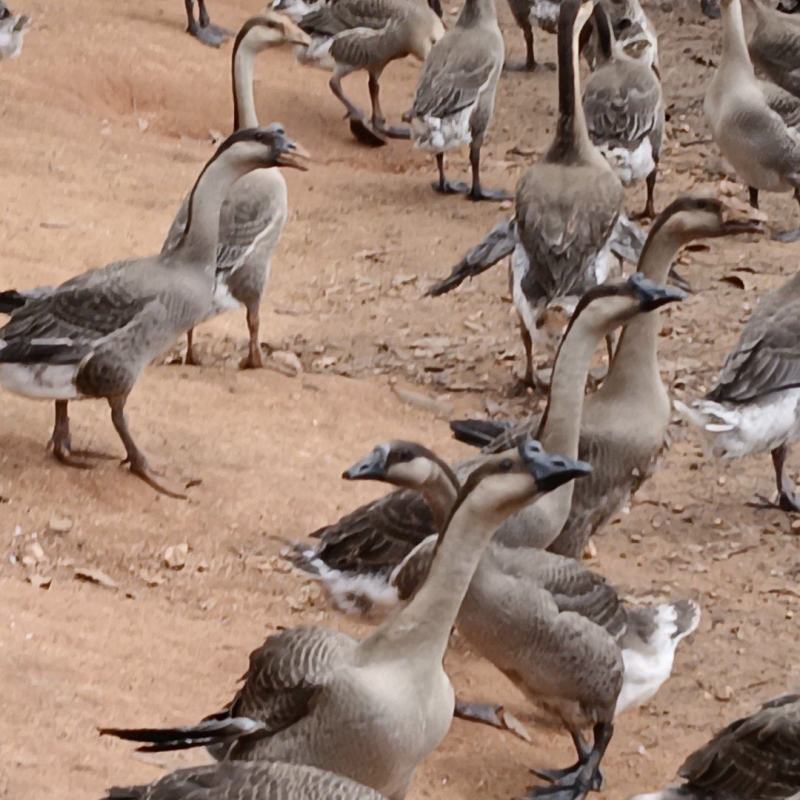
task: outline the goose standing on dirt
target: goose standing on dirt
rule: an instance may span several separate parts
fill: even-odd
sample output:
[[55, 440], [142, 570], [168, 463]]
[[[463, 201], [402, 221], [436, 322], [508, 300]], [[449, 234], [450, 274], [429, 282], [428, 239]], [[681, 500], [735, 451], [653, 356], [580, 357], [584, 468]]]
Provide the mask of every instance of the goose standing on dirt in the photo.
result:
[[[792, 192], [800, 204], [800, 134], [774, 107], [775, 101], [770, 94], [783, 95], [788, 103], [796, 107], [798, 101], [791, 95], [757, 80], [747, 49], [740, 0], [721, 0], [723, 34], [722, 57], [705, 94], [704, 109], [713, 137], [722, 153], [749, 188], [751, 203], [757, 207], [758, 191]], [[774, 238], [784, 241], [794, 241], [800, 238], [800, 229], [779, 233]]]
[[17, 58], [21, 54], [24, 34], [30, 24], [30, 19], [26, 14], [14, 15], [6, 5], [0, 0], [0, 60]]
[[620, 180], [589, 137], [581, 101], [578, 61], [578, 39], [582, 28], [592, 13], [592, 2], [562, 0], [560, 8], [558, 38], [559, 115], [554, 139], [544, 158], [525, 172], [517, 184], [514, 218], [497, 226], [453, 268], [451, 275], [428, 290], [429, 295], [437, 296], [453, 289], [467, 278], [479, 274], [511, 253], [511, 279], [513, 300], [520, 319], [520, 329], [526, 356], [525, 385], [534, 386], [533, 341], [538, 332], [548, 302], [555, 298], [578, 297], [589, 288], [605, 281], [609, 274], [612, 238], [622, 220], [623, 190]]
[[763, 298], [745, 326], [736, 345], [727, 357], [715, 387], [702, 399], [695, 401], [689, 406], [676, 400], [675, 407], [684, 418], [697, 427], [710, 442], [712, 455], [724, 459], [733, 459], [767, 451], [771, 453], [778, 493], [777, 506], [786, 511], [800, 512], [800, 499], [785, 470], [785, 462], [790, 445], [800, 439], [800, 272], [782, 286]]
[[[598, 66], [587, 80], [583, 96], [583, 107], [591, 140], [609, 162], [625, 186], [643, 179], [646, 181], [647, 193], [646, 203], [641, 217], [655, 217], [654, 193], [664, 128], [665, 110], [660, 81], [657, 75], [645, 58], [629, 56], [615, 39], [602, 4], [597, 4], [594, 11], [595, 29], [598, 42]], [[642, 39], [643, 47], [650, 47], [648, 40]]]
[[[390, 62], [410, 55], [424, 62], [433, 46], [445, 34], [438, 0], [432, 0], [431, 7], [423, 0], [336, 0], [335, 3], [321, 5], [302, 17], [298, 25], [313, 38], [328, 37], [324, 44], [314, 46], [316, 58], [331, 57], [336, 64], [329, 82], [332, 92], [346, 108], [351, 130], [360, 142], [373, 146], [385, 145], [388, 138], [410, 139], [410, 130], [387, 125], [380, 105], [379, 92], [382, 72]], [[345, 96], [341, 84], [343, 78], [359, 70], [367, 70], [369, 77], [368, 85], [372, 109], [371, 121]]]
[[[104, 730], [128, 740], [150, 743], [147, 751], [220, 744], [215, 755], [232, 760], [280, 760], [328, 769], [379, 791], [393, 800], [403, 800], [418, 765], [439, 745], [451, 725], [455, 693], [442, 665], [452, 627], [477, 564], [495, 528], [507, 516], [542, 494], [590, 471], [587, 464], [544, 453], [538, 443], [527, 439], [517, 450], [488, 459], [474, 471], [458, 495], [427, 579], [412, 601], [362, 641], [322, 627], [298, 627], [272, 635], [252, 655], [243, 686], [227, 709], [192, 727], [163, 730]], [[350, 469], [359, 473], [363, 468], [359, 462]]]
[[[671, 412], [669, 393], [661, 378], [658, 361], [659, 317], [652, 314], [636, 317], [625, 325], [607, 374], [600, 388], [585, 399], [580, 424], [580, 445], [576, 454], [596, 465], [591, 476], [575, 486], [568, 515], [562, 529], [549, 543], [550, 550], [569, 557], [581, 558], [589, 538], [625, 505], [642, 484], [655, 472], [660, 456], [666, 446]], [[694, 240], [758, 232], [762, 225], [754, 217], [718, 199], [687, 196], [674, 201], [654, 220], [638, 266], [643, 275], [654, 282], [667, 282], [673, 260], [683, 246]], [[451, 423], [457, 439], [484, 448], [484, 452], [502, 451], [513, 445], [516, 440], [538, 430], [543, 423], [539, 416], [520, 423], [501, 423], [464, 420]]]
[[[469, 645], [505, 673], [529, 699], [545, 712], [545, 724], [568, 728], [580, 757], [574, 766], [564, 770], [532, 770], [555, 787], [531, 789], [529, 798], [555, 796], [562, 800], [582, 797], [591, 788], [599, 789], [602, 778], [598, 766], [613, 731], [613, 720], [617, 715], [652, 698], [670, 674], [677, 645], [697, 628], [701, 612], [691, 599], [650, 607], [624, 605], [613, 588], [598, 574], [584, 568], [578, 561], [535, 549], [504, 545], [496, 535], [483, 555], [461, 607], [456, 624]], [[503, 728], [503, 708], [456, 702], [457, 714]], [[385, 456], [374, 459], [359, 476], [394, 483], [381, 466], [394, 460], [391, 446], [384, 446]], [[414, 579], [426, 574], [417, 563], [407, 584], [410, 595], [417, 587]], [[399, 571], [397, 582], [403, 586], [409, 566], [415, 560], [413, 553]], [[583, 729], [594, 727], [594, 747], [590, 749], [583, 738]], [[424, 478], [424, 460], [417, 456], [415, 474]], [[431, 542], [427, 555], [435, 551], [437, 544]], [[440, 503], [453, 493], [444, 491]], [[407, 449], [407, 443], [398, 443], [398, 448]]]
[[384, 796], [372, 789], [330, 772], [303, 765], [269, 761], [252, 763], [223, 761], [222, 763], [181, 769], [171, 773], [148, 785], [111, 788], [104, 800], [386, 800]]
[[781, 696], [765, 703], [759, 710], [748, 716], [735, 721], [719, 732], [706, 744], [690, 755], [678, 771], [681, 783], [657, 792], [637, 795], [630, 800], [796, 800], [800, 795], [800, 694], [794, 693]]
[[[287, 556], [303, 570], [319, 578], [338, 607], [350, 611], [376, 610], [396, 604], [402, 598], [401, 563], [423, 557], [419, 550], [442, 530], [441, 520], [446, 519], [450, 502], [448, 492], [465, 480], [475, 464], [472, 460], [456, 465], [455, 474], [428, 458], [429, 469], [423, 468], [418, 460], [426, 455], [409, 448], [393, 450], [393, 461], [386, 470], [388, 481], [400, 486], [411, 483], [421, 494], [400, 489], [362, 507], [314, 534], [321, 541], [314, 549], [299, 543]], [[563, 338], [555, 360], [548, 399], [548, 410], [534, 430], [547, 448], [575, 458], [578, 452], [587, 377], [592, 357], [601, 338], [642, 310], [634, 298], [640, 289], [657, 307], [660, 296], [651, 287], [640, 287], [640, 276], [635, 276], [626, 290], [634, 296], [626, 304], [617, 296], [621, 290], [615, 286], [596, 287], [583, 297]], [[510, 517], [499, 528], [494, 538], [508, 546], [545, 549], [558, 537], [568, 517], [577, 488], [569, 483]], [[661, 302], [681, 296], [668, 293]], [[419, 474], [425, 475], [424, 488]]]
[[[439, 177], [432, 187], [442, 194], [463, 193], [471, 200], [505, 200], [511, 198], [506, 192], [482, 189], [480, 177], [480, 153], [486, 131], [493, 115], [497, 85], [504, 60], [504, 41], [497, 22], [495, 0], [466, 0], [455, 24], [433, 47], [424, 64], [411, 109], [403, 117], [411, 123], [412, 138], [417, 147], [435, 153]], [[444, 152], [469, 144], [472, 185], [448, 181], [445, 176]]]
[[226, 29], [215, 24], [211, 23], [204, 0], [197, 0], [198, 8], [198, 18], [195, 20], [194, 9], [194, 0], [184, 0], [187, 19], [187, 32], [204, 44], [214, 47], [219, 47], [230, 38], [231, 32]]
[[[248, 357], [241, 362], [244, 368], [258, 368], [263, 366], [259, 337], [261, 299], [269, 277], [271, 258], [281, 236], [288, 214], [287, 188], [285, 180], [278, 169], [264, 169], [249, 173], [234, 184], [223, 205], [219, 221], [219, 238], [214, 299], [206, 319], [243, 304], [246, 310], [249, 339]], [[310, 38], [286, 16], [271, 10], [246, 21], [237, 35], [232, 54], [232, 79], [234, 110], [233, 131], [258, 126], [253, 93], [253, 75], [255, 58], [260, 51], [286, 43], [306, 45]], [[162, 253], [169, 253], [180, 241], [187, 222], [188, 196], [175, 217], [162, 248]], [[193, 349], [193, 330], [187, 333], [187, 347], [185, 363], [195, 365], [199, 363]]]
[[131, 471], [159, 491], [175, 497], [184, 496], [161, 485], [130, 434], [124, 411], [127, 399], [144, 367], [174, 344], [174, 340], [204, 317], [210, 305], [213, 291], [220, 210], [232, 184], [251, 170], [274, 166], [305, 167], [304, 152], [287, 137], [280, 126], [242, 130], [222, 143], [195, 183], [189, 202], [189, 221], [179, 244], [167, 254], [117, 262], [82, 274], [19, 307], [0, 331], [0, 385], [27, 398], [55, 400], [55, 423], [51, 443], [56, 459], [71, 466], [86, 468], [91, 465], [72, 449], [67, 409], [69, 400], [105, 397], [110, 405], [112, 422], [123, 443]]

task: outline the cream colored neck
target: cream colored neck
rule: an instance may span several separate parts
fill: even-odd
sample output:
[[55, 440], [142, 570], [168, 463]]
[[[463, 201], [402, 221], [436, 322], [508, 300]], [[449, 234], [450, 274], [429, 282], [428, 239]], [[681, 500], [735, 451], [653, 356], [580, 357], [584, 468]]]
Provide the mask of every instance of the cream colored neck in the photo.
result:
[[450, 633], [481, 557], [494, 531], [502, 521], [504, 515], [481, 514], [470, 496], [464, 500], [450, 520], [446, 533], [440, 540], [426, 580], [408, 605], [398, 611], [378, 628], [360, 647], [363, 656], [369, 660], [402, 658], [412, 665], [440, 665], [447, 647]]
[[457, 497], [458, 487], [441, 467], [437, 465], [430, 480], [419, 489], [431, 510], [434, 520], [434, 526], [438, 534], [442, 532], [455, 502]]
[[[636, 315], [624, 328], [606, 378], [598, 391], [599, 396], [621, 395], [637, 392], [664, 392], [658, 364], [658, 336], [661, 326], [660, 314], [654, 312]], [[646, 247], [640, 260], [639, 269], [647, 278], [662, 285], [667, 282], [671, 265], [678, 251], [686, 239], [677, 232], [669, 230], [669, 221], [656, 233]]]
[[232, 84], [235, 114], [234, 119], [234, 131], [246, 128], [258, 127], [258, 121], [254, 99], [253, 77], [256, 53], [244, 40], [237, 49], [234, 59], [232, 71]]
[[731, 0], [727, 6], [722, 5], [723, 45], [719, 69], [727, 78], [735, 80], [741, 79], [744, 74], [754, 78], [754, 70], [749, 56], [745, 34], [740, 0]]

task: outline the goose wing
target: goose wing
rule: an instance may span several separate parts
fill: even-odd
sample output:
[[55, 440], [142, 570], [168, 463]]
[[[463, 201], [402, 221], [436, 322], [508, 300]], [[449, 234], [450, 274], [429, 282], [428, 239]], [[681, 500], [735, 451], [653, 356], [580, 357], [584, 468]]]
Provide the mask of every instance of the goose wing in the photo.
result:
[[783, 287], [776, 295], [766, 298], [744, 328], [736, 345], [726, 359], [716, 385], [708, 394], [706, 398], [719, 402], [726, 401], [740, 403], [750, 401], [779, 390], [800, 386], [800, 301], [780, 303], [780, 293], [791, 296], [789, 287]]
[[769, 25], [769, 34], [763, 36], [756, 30], [749, 44], [749, 49], [752, 60], [771, 80], [788, 91], [794, 91], [800, 88], [800, 28], [784, 14], [778, 25]]
[[434, 46], [425, 62], [415, 95], [411, 115], [422, 118], [427, 116], [442, 118], [454, 115], [475, 104], [480, 94], [488, 84], [497, 67], [496, 54], [464, 29], [455, 29]]
[[380, 800], [383, 796], [372, 789], [330, 772], [304, 765], [275, 762], [257, 762], [225, 761], [219, 764], [185, 768], [171, 773], [149, 785], [111, 788], [104, 800], [267, 800], [328, 800], [333, 797], [342, 800]]
[[616, 225], [622, 207], [623, 191], [620, 181], [603, 161], [601, 165], [569, 166], [541, 163], [529, 168], [519, 181], [516, 196], [517, 235], [525, 249], [530, 266], [522, 287], [528, 296], [543, 296], [548, 298], [580, 294], [598, 282], [598, 277], [593, 272], [594, 260], [606, 246]]
[[786, 126], [795, 131], [800, 131], [800, 99], [779, 86], [766, 81], [760, 81], [759, 83], [769, 108], [780, 116]]
[[678, 772], [691, 787], [702, 789], [715, 796], [759, 798], [759, 800], [785, 800], [800, 791], [800, 694], [791, 694], [769, 701], [758, 711], [748, 717], [733, 722], [713, 737], [711, 741], [689, 756]]

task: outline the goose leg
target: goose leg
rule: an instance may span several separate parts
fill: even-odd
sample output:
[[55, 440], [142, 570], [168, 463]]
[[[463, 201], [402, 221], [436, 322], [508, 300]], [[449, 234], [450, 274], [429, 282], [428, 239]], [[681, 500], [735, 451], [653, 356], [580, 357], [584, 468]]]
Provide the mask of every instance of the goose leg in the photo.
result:
[[[772, 238], [775, 240], [788, 243], [800, 240], [800, 228], [794, 229], [774, 234]], [[795, 188], [794, 195], [795, 200], [800, 204], [800, 189]]]
[[338, 100], [345, 106], [346, 112], [345, 119], [348, 119], [351, 132], [360, 143], [374, 147], [383, 146], [388, 142], [374, 130], [362, 111], [349, 100], [344, 93], [341, 84], [342, 79], [353, 72], [355, 68], [345, 65], [337, 64], [329, 81], [329, 87]]
[[751, 186], [748, 187], [749, 201], [751, 207], [757, 210], [759, 209], [759, 190], [756, 188]]
[[193, 345], [193, 328], [188, 330], [187, 335], [187, 347], [184, 359], [184, 364], [192, 366], [201, 366], [202, 364], [195, 352]]
[[[558, 769], [530, 769], [531, 773], [542, 779], [554, 784], [561, 784], [572, 779], [589, 757], [591, 749], [579, 731], [571, 731], [570, 734], [578, 756], [577, 762], [570, 767]], [[598, 767], [592, 789], [598, 791], [602, 788], [603, 776]]]
[[517, 20], [522, 30], [526, 47], [526, 59], [524, 63], [504, 63], [504, 70], [508, 71], [529, 72], [533, 72], [541, 68], [551, 70], [555, 70], [556, 66], [553, 62], [548, 62], [536, 63], [534, 51], [534, 35], [532, 27], [527, 20]]
[[653, 219], [656, 215], [654, 204], [654, 191], [657, 177], [658, 165], [657, 160], [654, 167], [647, 176], [646, 181], [646, 203], [644, 209], [639, 213], [633, 216], [633, 220], [640, 219]]
[[770, 451], [773, 464], [778, 495], [777, 501], [773, 502], [761, 495], [757, 495], [758, 502], [747, 503], [752, 507], [759, 508], [777, 508], [789, 512], [800, 512], [800, 500], [797, 495], [796, 487], [792, 485], [785, 472], [785, 461], [787, 453], [787, 445], [782, 445]]
[[[553, 781], [552, 785], [544, 787], [532, 787], [528, 792], [527, 797], [532, 799], [545, 798], [549, 800], [581, 800], [590, 791], [595, 790], [602, 785], [602, 776], [599, 766], [613, 734], [613, 723], [599, 723], [594, 726], [594, 744], [589, 752], [583, 755], [579, 749], [579, 763], [576, 769], [569, 769], [560, 777]], [[576, 740], [576, 750], [580, 747]]]
[[482, 136], [473, 139], [470, 145], [470, 161], [472, 172], [472, 187], [467, 195], [468, 199], [475, 201], [501, 201], [510, 200], [512, 196], [503, 190], [482, 189], [480, 178], [480, 151], [482, 144]]
[[248, 332], [249, 330], [249, 346], [248, 355], [242, 362], [240, 366], [244, 369], [254, 369], [263, 368], [263, 360], [259, 338], [260, 315], [258, 301], [254, 303], [248, 304], [246, 309]]
[[217, 48], [231, 36], [230, 32], [218, 26], [211, 24], [205, 6], [205, 0], [198, 0], [199, 12], [199, 20], [194, 19], [194, 0], [184, 0], [187, 17], [187, 32], [205, 44]]
[[457, 718], [485, 724], [503, 730], [509, 731], [526, 741], [531, 741], [530, 737], [522, 724], [501, 705], [478, 703], [467, 703], [456, 699], [454, 714]]
[[390, 138], [403, 139], [411, 139], [410, 129], [406, 127], [387, 126], [380, 105], [379, 95], [380, 89], [379, 82], [380, 74], [369, 72], [368, 86], [372, 108], [372, 125], [375, 130], [381, 134]]
[[533, 341], [530, 333], [521, 318], [519, 321], [519, 328], [525, 354], [526, 364], [524, 376], [516, 381], [516, 385], [511, 392], [516, 395], [524, 395], [530, 387], [535, 389], [537, 385], [536, 376], [533, 360]]
[[144, 455], [138, 448], [129, 431], [124, 411], [127, 395], [108, 398], [111, 411], [112, 422], [125, 448], [127, 457], [124, 463], [128, 463], [132, 473], [143, 480], [155, 490], [168, 496], [179, 499], [186, 499], [186, 495], [166, 487], [156, 479], [154, 471], [150, 467]]
[[111, 459], [115, 456], [90, 450], [72, 450], [68, 411], [68, 400], [56, 400], [55, 405], [55, 421], [52, 435], [47, 448], [52, 447], [54, 457], [61, 463], [78, 469], [91, 469], [94, 465], [86, 458]]
[[435, 191], [442, 194], [463, 194], [467, 193], [469, 188], [465, 182], [451, 182], [446, 179], [445, 175], [444, 160], [445, 158], [443, 153], [436, 153], [436, 160], [439, 177], [438, 182], [434, 182], [432, 186]]

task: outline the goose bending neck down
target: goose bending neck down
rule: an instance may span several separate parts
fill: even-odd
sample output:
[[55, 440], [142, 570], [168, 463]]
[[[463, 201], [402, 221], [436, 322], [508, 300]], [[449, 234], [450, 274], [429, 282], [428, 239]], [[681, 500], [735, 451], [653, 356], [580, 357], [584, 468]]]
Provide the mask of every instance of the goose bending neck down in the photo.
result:
[[509, 514], [543, 494], [590, 471], [585, 463], [543, 452], [538, 442], [528, 439], [514, 451], [487, 458], [470, 476], [454, 502], [427, 579], [412, 601], [361, 642], [325, 628], [295, 628], [273, 635], [252, 655], [242, 688], [227, 709], [195, 726], [175, 729], [108, 729], [103, 732], [146, 744], [146, 751], [213, 745], [219, 758], [254, 761], [278, 760], [331, 770], [382, 793], [392, 800], [405, 797], [417, 765], [437, 747], [450, 728], [455, 697], [442, 663], [453, 623], [483, 551], [497, 525]]
[[[214, 296], [204, 320], [241, 305], [245, 307], [249, 338], [248, 355], [241, 363], [242, 368], [260, 368], [263, 364], [259, 337], [260, 329], [260, 307], [271, 269], [271, 258], [280, 239], [288, 214], [287, 185], [279, 169], [253, 171], [235, 183], [225, 200], [218, 219], [219, 237]], [[308, 43], [309, 37], [285, 15], [270, 11], [265, 12], [246, 21], [237, 35], [232, 52], [232, 89], [234, 110], [233, 131], [254, 127], [258, 124], [253, 91], [253, 76], [256, 57], [261, 51], [287, 43], [303, 45]], [[179, 240], [186, 224], [188, 203], [187, 197], [178, 211], [162, 246], [162, 252], [169, 252]], [[200, 365], [193, 343], [193, 328], [187, 332], [186, 364]]]
[[67, 410], [68, 401], [85, 398], [107, 398], [113, 424], [124, 445], [131, 471], [159, 491], [178, 497], [183, 494], [166, 488], [156, 477], [129, 432], [123, 408], [142, 370], [207, 313], [214, 287], [219, 213], [229, 189], [240, 177], [255, 169], [280, 165], [305, 168], [304, 151], [287, 137], [280, 126], [241, 130], [224, 141], [198, 177], [188, 201], [186, 226], [173, 251], [145, 258], [115, 262], [102, 269], [86, 272], [53, 289], [42, 290], [12, 313], [10, 320], [0, 331], [0, 383], [8, 390], [32, 398], [55, 400], [56, 416], [51, 443], [55, 456], [67, 465], [86, 468], [91, 464], [72, 449]]

